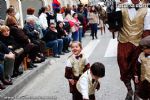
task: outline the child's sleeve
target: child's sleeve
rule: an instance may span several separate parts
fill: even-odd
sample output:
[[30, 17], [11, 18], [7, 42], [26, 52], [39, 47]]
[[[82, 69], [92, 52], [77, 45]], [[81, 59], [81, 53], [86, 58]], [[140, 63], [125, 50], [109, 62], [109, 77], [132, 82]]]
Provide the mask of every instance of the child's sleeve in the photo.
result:
[[80, 84], [81, 92], [83, 99], [88, 99], [89, 100], [88, 89], [88, 79], [86, 77], [82, 77], [79, 84]]
[[65, 73], [65, 77], [68, 79], [72, 79], [73, 77], [72, 69], [72, 65], [69, 59], [68, 59], [66, 63]]

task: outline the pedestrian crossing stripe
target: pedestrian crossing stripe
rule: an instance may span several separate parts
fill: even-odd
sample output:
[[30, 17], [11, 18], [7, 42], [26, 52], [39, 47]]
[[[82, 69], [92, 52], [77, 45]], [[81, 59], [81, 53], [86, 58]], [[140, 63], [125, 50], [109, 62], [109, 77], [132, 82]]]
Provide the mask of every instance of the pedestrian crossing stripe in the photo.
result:
[[88, 59], [89, 57], [92, 53], [100, 41], [101, 40], [96, 39], [98, 40], [91, 40], [85, 48], [83, 48], [82, 52]]
[[108, 46], [105, 53], [104, 57], [116, 57], [117, 55], [117, 46], [118, 42], [117, 39], [110, 39]]

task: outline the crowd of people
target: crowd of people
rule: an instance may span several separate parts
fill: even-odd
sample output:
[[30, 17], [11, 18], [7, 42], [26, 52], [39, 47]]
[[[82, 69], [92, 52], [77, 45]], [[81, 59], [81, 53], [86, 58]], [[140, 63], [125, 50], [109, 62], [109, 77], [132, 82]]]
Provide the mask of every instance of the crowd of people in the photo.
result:
[[[50, 6], [42, 7], [38, 12], [38, 16], [35, 16], [35, 9], [31, 7], [27, 9], [27, 14], [25, 19], [23, 29], [19, 24], [16, 15], [14, 6], [10, 6], [6, 11], [7, 15], [5, 21], [0, 27], [0, 90], [5, 89], [5, 85], [12, 85], [13, 83], [12, 78], [16, 77], [24, 72], [19, 70], [24, 58], [28, 57], [27, 63], [27, 67], [31, 69], [38, 66], [34, 64], [44, 62], [46, 58], [44, 53], [47, 48], [51, 48], [53, 53], [53, 58], [60, 58], [60, 56], [70, 52], [71, 48], [72, 54], [68, 58], [65, 70], [65, 78], [68, 80], [73, 100], [95, 100], [95, 90], [100, 88], [100, 83], [99, 85], [98, 79], [105, 76], [105, 68], [103, 64], [99, 62], [95, 62], [91, 67], [88, 60], [82, 52], [82, 37], [84, 37], [87, 30], [90, 25], [92, 41], [93, 40], [98, 38], [97, 32], [99, 24], [100, 28], [101, 34], [105, 33], [105, 22], [107, 22], [107, 15], [105, 10], [100, 5], [98, 6], [78, 5], [77, 8], [74, 4], [71, 8], [68, 4], [67, 7], [57, 8], [52, 11]], [[127, 91], [126, 95], [125, 100], [132, 100], [134, 95], [134, 100], [140, 100], [141, 97], [144, 100], [150, 100], [150, 70], [149, 66], [150, 48], [150, 37], [147, 36], [150, 34], [150, 23], [149, 19], [150, 15], [150, 11], [149, 8], [143, 7], [128, 7], [120, 9], [122, 16], [122, 26], [118, 28], [119, 27], [108, 28], [113, 33], [118, 31], [118, 42], [117, 59], [119, 67], [121, 79], [126, 87]], [[131, 3], [135, 5], [143, 2], [138, 1], [140, 0], [121, 0], [120, 4], [126, 4]], [[131, 80], [133, 80], [134, 89], [132, 89]], [[146, 0], [142, 3], [148, 3]], [[118, 11], [115, 9], [112, 13]], [[114, 26], [117, 23], [113, 23]]]
[[25, 57], [28, 57], [27, 64], [27, 68], [30, 69], [37, 67], [38, 66], [34, 64], [44, 62], [46, 58], [45, 55], [45, 51], [47, 48], [51, 48], [53, 53], [52, 57], [56, 58], [60, 58], [60, 56], [70, 52], [69, 48], [71, 42], [76, 41], [82, 42], [82, 36], [83, 38], [90, 23], [92, 32], [91, 33], [92, 39], [97, 38], [97, 28], [99, 17], [98, 11], [98, 7], [85, 5], [78, 5], [78, 7], [74, 5], [72, 7], [68, 5], [65, 7], [59, 8], [52, 11], [50, 6], [49, 5], [45, 7], [40, 8], [38, 12], [38, 16], [35, 15], [35, 9], [31, 7], [27, 8], [27, 12], [26, 16], [24, 20], [24, 27], [21, 27], [19, 23], [18, 17], [16, 17], [16, 12], [15, 8], [12, 4], [7, 10], [6, 13], [7, 15], [5, 21], [1, 21], [0, 30], [0, 85], [0, 89], [5, 89], [5, 85], [12, 85], [13, 83], [12, 78], [16, 77], [22, 74], [24, 72], [19, 69], [22, 68], [22, 63]]

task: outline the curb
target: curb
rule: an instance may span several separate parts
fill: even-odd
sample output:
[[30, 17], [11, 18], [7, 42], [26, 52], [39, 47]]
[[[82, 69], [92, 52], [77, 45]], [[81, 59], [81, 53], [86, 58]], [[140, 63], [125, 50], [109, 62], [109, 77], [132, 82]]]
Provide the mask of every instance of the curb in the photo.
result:
[[15, 79], [14, 78], [13, 85], [11, 85], [7, 87], [4, 90], [0, 91], [0, 100], [14, 100], [15, 98], [14, 96], [20, 91], [33, 79], [39, 74], [43, 72], [47, 67], [47, 66], [49, 63], [51, 59], [49, 58], [47, 58], [45, 62], [38, 64], [37, 63], [37, 67], [31, 70], [28, 70], [26, 71], [20, 76]]

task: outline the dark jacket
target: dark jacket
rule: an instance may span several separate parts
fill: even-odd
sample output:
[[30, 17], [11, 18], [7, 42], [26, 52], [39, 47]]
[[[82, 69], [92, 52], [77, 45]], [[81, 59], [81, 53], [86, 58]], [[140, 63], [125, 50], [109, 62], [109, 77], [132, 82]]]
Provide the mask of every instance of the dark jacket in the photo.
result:
[[23, 29], [23, 30], [27, 36], [32, 40], [30, 41], [37, 40], [39, 37], [38, 33], [33, 30], [35, 30], [34, 26], [30, 25], [31, 24], [26, 23]]
[[10, 35], [13, 36], [16, 42], [21, 44], [23, 47], [27, 45], [29, 42], [29, 40], [27, 39], [29, 39], [27, 35], [25, 35], [24, 31], [20, 28], [19, 28], [16, 26], [12, 26], [8, 27], [10, 28]]
[[13, 36], [7, 36], [7, 37], [0, 34], [0, 41], [4, 43], [7, 47], [10, 46], [12, 46], [11, 50], [15, 51], [13, 50], [20, 48], [22, 46], [18, 44], [15, 40]]
[[10, 51], [5, 44], [0, 41], [0, 60], [4, 60], [4, 54], [8, 54]]
[[57, 37], [60, 39], [64, 36], [66, 36], [65, 31], [63, 28], [57, 27], [57, 31], [58, 33]]
[[53, 31], [48, 28], [45, 35], [44, 36], [42, 40], [44, 40], [47, 44], [47, 42], [57, 40], [57, 37], [58, 33]]

